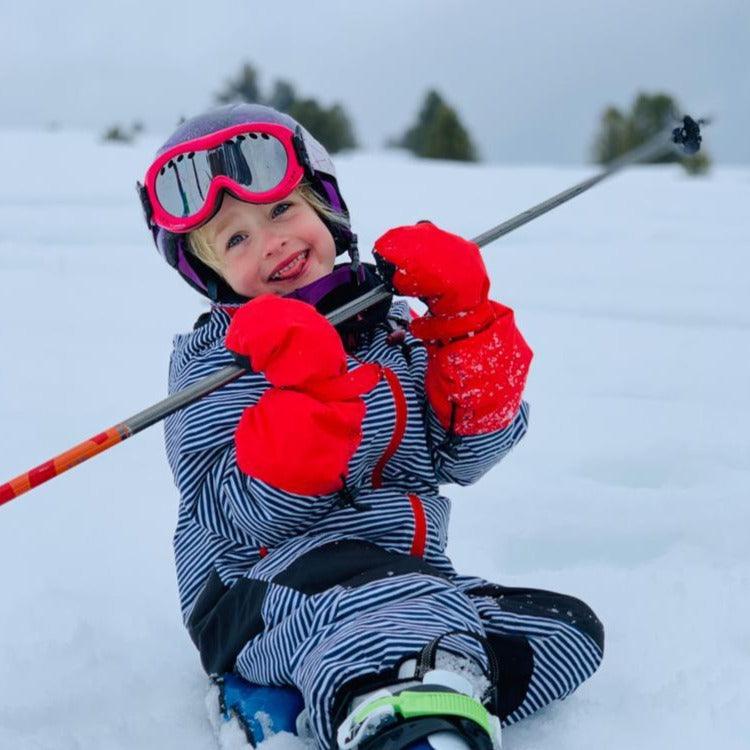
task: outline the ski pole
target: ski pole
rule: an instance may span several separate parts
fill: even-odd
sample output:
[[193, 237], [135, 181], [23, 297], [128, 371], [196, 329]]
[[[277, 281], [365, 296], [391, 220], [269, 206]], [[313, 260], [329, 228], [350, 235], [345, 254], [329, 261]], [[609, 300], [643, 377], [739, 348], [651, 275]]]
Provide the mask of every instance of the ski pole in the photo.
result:
[[[0, 506], [123, 441], [245, 374], [248, 370], [237, 365], [230, 365], [96, 435], [0, 486]], [[699, 150], [701, 139], [699, 123], [685, 115], [681, 127], [664, 130], [641, 146], [629, 152], [609, 165], [601, 172], [534, 206], [476, 237], [470, 241], [482, 247], [546, 213], [589, 189], [609, 176], [629, 165], [667, 153], [678, 145], [684, 152], [692, 154]], [[384, 283], [325, 316], [334, 325], [343, 322], [390, 296], [392, 291]]]

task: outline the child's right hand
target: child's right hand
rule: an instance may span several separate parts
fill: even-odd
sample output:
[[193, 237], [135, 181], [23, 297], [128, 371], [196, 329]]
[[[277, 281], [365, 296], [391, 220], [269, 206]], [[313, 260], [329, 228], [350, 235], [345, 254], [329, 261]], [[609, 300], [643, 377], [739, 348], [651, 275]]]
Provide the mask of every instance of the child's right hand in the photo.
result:
[[275, 387], [299, 387], [310, 381], [331, 378], [346, 373], [346, 355], [338, 333], [328, 320], [307, 303], [272, 295], [262, 295], [243, 305], [231, 320], [225, 341], [227, 349], [246, 359], [252, 370], [263, 373]]
[[364, 364], [348, 372], [346, 354], [336, 329], [308, 303], [267, 295], [252, 300], [239, 309], [231, 321], [226, 339], [228, 349], [248, 360], [253, 370], [263, 373], [272, 386], [261, 397], [257, 404], [244, 410], [235, 434], [237, 464], [243, 472], [283, 490], [303, 495], [316, 495], [334, 492], [342, 488], [349, 461], [359, 445], [365, 409], [361, 396], [374, 388], [380, 377], [380, 368], [374, 364]]

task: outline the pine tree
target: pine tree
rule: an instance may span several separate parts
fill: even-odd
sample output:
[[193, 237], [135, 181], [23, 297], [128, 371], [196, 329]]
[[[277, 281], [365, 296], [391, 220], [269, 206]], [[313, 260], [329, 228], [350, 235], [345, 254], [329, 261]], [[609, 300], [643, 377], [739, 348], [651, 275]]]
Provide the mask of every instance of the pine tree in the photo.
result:
[[462, 124], [456, 111], [445, 102], [437, 91], [431, 89], [426, 95], [415, 124], [407, 130], [401, 138], [395, 140], [393, 144], [407, 149], [416, 155], [425, 158], [446, 159], [464, 161], [477, 161], [476, 150], [468, 133]]
[[605, 164], [611, 162], [619, 155], [624, 153], [628, 150], [626, 142], [627, 136], [627, 127], [626, 118], [620, 110], [615, 107], [607, 107], [601, 118], [600, 130], [594, 149], [597, 162]]
[[268, 100], [268, 105], [280, 111], [287, 112], [293, 107], [297, 99], [297, 94], [292, 84], [283, 80], [277, 80], [274, 85], [271, 95]]
[[323, 106], [314, 98], [299, 98], [292, 83], [284, 80], [276, 80], [269, 97], [264, 96], [259, 84], [257, 71], [251, 64], [244, 64], [237, 77], [229, 80], [222, 91], [216, 97], [221, 104], [237, 101], [266, 104], [293, 117], [332, 153], [346, 149], [355, 148], [357, 144], [352, 123], [343, 106], [337, 103], [327, 108]]
[[253, 103], [262, 103], [262, 98], [258, 82], [258, 75], [255, 69], [252, 65], [245, 63], [237, 77], [228, 81], [225, 86], [224, 90], [218, 93], [216, 97], [219, 103], [227, 103], [237, 101], [241, 101]]
[[314, 98], [297, 99], [286, 111], [308, 130], [315, 138], [321, 142], [330, 153], [335, 153], [356, 147], [356, 141], [351, 123], [347, 114], [340, 104], [335, 104], [328, 108], [324, 108]]

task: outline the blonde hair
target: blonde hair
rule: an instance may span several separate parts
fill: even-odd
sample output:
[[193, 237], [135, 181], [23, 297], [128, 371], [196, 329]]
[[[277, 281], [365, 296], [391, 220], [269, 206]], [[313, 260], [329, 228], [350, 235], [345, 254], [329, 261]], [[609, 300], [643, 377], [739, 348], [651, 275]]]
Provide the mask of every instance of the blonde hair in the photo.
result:
[[[205, 224], [188, 234], [188, 246], [192, 254], [213, 270], [223, 277], [223, 271], [222, 256], [209, 240]], [[348, 219], [343, 213], [335, 210], [325, 203], [307, 182], [302, 182], [292, 193], [303, 200], [323, 219], [332, 224], [341, 226], [348, 227]]]

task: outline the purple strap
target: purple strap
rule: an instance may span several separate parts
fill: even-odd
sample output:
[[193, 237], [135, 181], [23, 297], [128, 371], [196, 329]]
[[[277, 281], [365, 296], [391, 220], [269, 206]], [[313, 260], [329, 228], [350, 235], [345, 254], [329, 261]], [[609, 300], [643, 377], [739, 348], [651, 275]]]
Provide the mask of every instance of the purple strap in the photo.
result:
[[202, 289], [207, 289], [205, 284], [189, 263], [185, 256], [184, 246], [184, 242], [182, 238], [180, 238], [177, 243], [178, 265], [178, 270], [185, 276], [189, 278]]
[[[351, 265], [343, 264], [337, 267], [329, 274], [305, 286], [299, 288], [284, 296], [286, 298], [299, 300], [315, 306], [319, 301], [336, 288], [351, 283]], [[364, 267], [360, 266], [357, 271], [357, 277], [360, 282], [364, 281], [366, 277]], [[222, 304], [218, 306], [222, 309], [237, 308], [242, 304]]]
[[329, 181], [322, 177], [318, 179], [323, 186], [327, 194], [329, 202], [334, 211], [343, 212], [343, 207], [340, 202], [338, 195], [336, 191]]
[[[329, 293], [338, 287], [350, 282], [351, 278], [351, 266], [348, 264], [343, 264], [335, 269], [329, 274], [305, 286], [301, 287], [286, 295], [287, 298], [296, 299], [315, 305], [324, 297]], [[358, 277], [360, 281], [364, 281], [365, 277], [364, 269], [360, 266], [358, 270]]]

